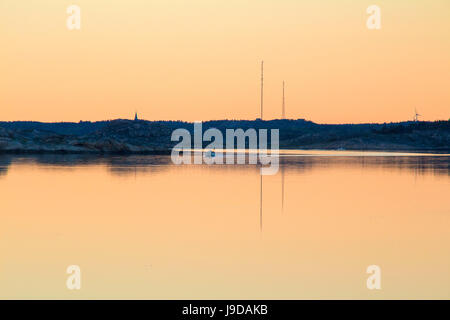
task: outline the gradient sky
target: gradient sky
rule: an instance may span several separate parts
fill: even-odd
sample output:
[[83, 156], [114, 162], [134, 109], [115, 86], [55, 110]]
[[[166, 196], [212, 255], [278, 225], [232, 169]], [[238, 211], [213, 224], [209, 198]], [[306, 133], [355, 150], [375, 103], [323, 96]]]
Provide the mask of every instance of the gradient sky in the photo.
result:
[[[259, 84], [260, 60], [265, 60], [265, 119], [281, 117], [282, 80], [286, 81], [287, 118], [304, 118], [321, 123], [377, 122], [410, 120], [416, 107], [425, 120], [448, 119], [450, 115], [450, 1], [446, 0], [238, 0], [130, 0], [124, 1], [102, 0], [27, 0], [0, 0], [0, 120], [74, 121], [131, 118], [136, 109], [142, 118], [151, 120], [178, 119], [190, 121], [227, 118], [253, 119], [259, 116]], [[66, 7], [74, 3], [81, 7], [81, 31], [69, 31], [66, 27]], [[368, 30], [366, 8], [374, 3], [382, 8], [382, 30]]]

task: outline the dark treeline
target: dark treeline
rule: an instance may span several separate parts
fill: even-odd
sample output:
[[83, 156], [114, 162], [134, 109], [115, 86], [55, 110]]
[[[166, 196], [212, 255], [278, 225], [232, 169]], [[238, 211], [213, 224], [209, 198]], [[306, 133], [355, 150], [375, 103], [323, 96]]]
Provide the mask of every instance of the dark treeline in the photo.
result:
[[[210, 128], [219, 129], [225, 137], [225, 129], [279, 129], [281, 148], [329, 149], [392, 150], [450, 150], [450, 121], [418, 122], [411, 121], [396, 123], [368, 124], [318, 124], [301, 119], [293, 120], [271, 120], [265, 121], [257, 120], [218, 120], [206, 121], [202, 123], [203, 132]], [[170, 141], [171, 133], [178, 128], [188, 129], [193, 134], [194, 124], [190, 122], [176, 121], [169, 121], [123, 120], [115, 120], [92, 122], [87, 121], [73, 122], [47, 123], [27, 121], [7, 122], [0, 122], [0, 128], [4, 130], [2, 134], [4, 148], [12, 148], [16, 144], [20, 150], [22, 145], [32, 149], [35, 142], [41, 147], [45, 145], [51, 145], [55, 148], [63, 144], [69, 144], [78, 148], [90, 148], [94, 145], [98, 145], [98, 141], [111, 147], [117, 143], [126, 149], [128, 145], [141, 147], [146, 146], [153, 148], [165, 148], [175, 144]]]
[[[445, 120], [430, 122], [420, 121], [416, 122], [412, 121], [393, 123], [342, 124], [317, 124], [313, 122], [302, 119], [293, 120], [289, 119], [284, 120], [278, 119], [263, 121], [258, 119], [256, 120], [212, 120], [203, 122], [203, 128], [233, 129], [237, 128], [241, 128], [245, 130], [250, 128], [261, 129], [279, 129], [285, 132], [307, 129], [330, 131], [340, 131], [360, 133], [364, 132], [393, 133], [404, 133], [411, 132], [415, 130], [434, 129], [438, 129], [449, 130], [450, 120]], [[85, 135], [104, 128], [110, 124], [119, 121], [126, 121], [135, 122], [131, 120], [118, 119], [93, 122], [89, 121], [71, 122], [55, 122], [51, 123], [31, 121], [22, 121], [0, 122], [0, 127], [12, 130], [36, 130], [45, 131], [68, 135]], [[193, 128], [193, 122], [175, 121], [156, 121], [138, 120], [139, 123], [144, 123], [164, 125], [175, 128], [185, 128], [189, 130]]]

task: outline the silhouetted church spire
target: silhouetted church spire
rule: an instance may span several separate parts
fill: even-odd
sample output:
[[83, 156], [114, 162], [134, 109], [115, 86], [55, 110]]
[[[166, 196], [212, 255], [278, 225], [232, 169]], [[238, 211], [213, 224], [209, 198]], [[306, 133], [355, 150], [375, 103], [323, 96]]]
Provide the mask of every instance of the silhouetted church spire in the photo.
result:
[[138, 117], [137, 112], [135, 112], [135, 116], [134, 121], [138, 121], [139, 120]]

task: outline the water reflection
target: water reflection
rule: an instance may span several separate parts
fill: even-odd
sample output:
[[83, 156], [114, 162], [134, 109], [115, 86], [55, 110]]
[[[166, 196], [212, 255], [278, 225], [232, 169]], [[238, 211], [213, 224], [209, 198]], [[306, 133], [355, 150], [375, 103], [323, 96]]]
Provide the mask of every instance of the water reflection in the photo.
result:
[[[450, 156], [443, 156], [437, 155], [429, 156], [425, 155], [415, 156], [408, 155], [404, 156], [346, 156], [294, 155], [281, 155], [280, 160], [280, 172], [283, 182], [285, 177], [285, 171], [305, 172], [326, 167], [341, 168], [345, 167], [378, 168], [385, 170], [393, 170], [408, 171], [418, 175], [430, 174], [435, 175], [450, 175]], [[169, 166], [174, 166], [169, 155], [150, 155], [104, 156], [85, 154], [43, 154], [22, 156], [10, 155], [0, 155], [0, 176], [5, 175], [11, 165], [35, 164], [49, 168], [68, 168], [78, 166], [88, 166], [99, 165], [107, 167], [111, 174], [125, 176], [140, 173], [151, 173], [163, 171]], [[259, 165], [208, 165], [194, 165], [206, 167], [211, 170], [257, 170]], [[284, 203], [284, 183], [282, 183], [282, 203]]]
[[[450, 268], [450, 204], [448, 200], [449, 156], [351, 156], [327, 157], [316, 155], [281, 156], [281, 169], [275, 176], [260, 176], [259, 165], [172, 165], [170, 156], [107, 156], [75, 155], [0, 156], [0, 192], [2, 196], [0, 253], [0, 298], [55, 298], [234, 299], [397, 298], [449, 298]], [[65, 288], [65, 270], [69, 264], [79, 264], [86, 276], [84, 288], [75, 294]], [[382, 292], [368, 291], [365, 286], [367, 265], [381, 265], [383, 277]]]
[[0, 156], [0, 178], [5, 175], [7, 174], [8, 169], [11, 164], [11, 157], [9, 156]]
[[[445, 155], [424, 155], [414, 156], [410, 154], [396, 156], [392, 154], [380, 156], [376, 154], [365, 156], [358, 154], [352, 156], [338, 153], [336, 157], [332, 157], [328, 151], [325, 156], [318, 154], [295, 154], [281, 155], [279, 174], [281, 178], [281, 213], [283, 213], [285, 204], [285, 178], [286, 172], [295, 174], [324, 169], [339, 170], [339, 168], [377, 168], [384, 171], [405, 171], [416, 176], [425, 175], [450, 176], [450, 157]], [[48, 169], [71, 169], [75, 167], [92, 166], [101, 166], [107, 168], [108, 172], [115, 176], [135, 176], [145, 174], [152, 174], [162, 172], [174, 166], [169, 155], [139, 155], [117, 156], [103, 156], [88, 154], [43, 154], [23, 156], [5, 155], [0, 155], [0, 177], [5, 175], [11, 165], [38, 165]], [[243, 170], [255, 172], [261, 168], [257, 165], [208, 165], [204, 164], [195, 166], [214, 171]], [[259, 177], [259, 229], [263, 231], [263, 176]]]
[[309, 157], [295, 156], [281, 157], [282, 167], [289, 171], [305, 171], [324, 168], [325, 167], [342, 168], [346, 167], [377, 168], [385, 170], [392, 170], [409, 171], [415, 174], [424, 175], [424, 174], [441, 175], [450, 175], [450, 156], [361, 156], [329, 157], [313, 156]]
[[157, 155], [147, 156], [134, 155], [126, 156], [106, 156], [87, 154], [43, 154], [39, 155], [16, 156], [12, 155], [0, 155], [0, 173], [6, 174], [11, 165], [38, 165], [48, 169], [54, 168], [65, 169], [69, 169], [74, 167], [91, 166], [103, 166], [107, 167], [111, 174], [118, 175], [133, 175], [137, 173], [146, 173], [157, 172], [163, 170], [172, 164], [170, 157]]

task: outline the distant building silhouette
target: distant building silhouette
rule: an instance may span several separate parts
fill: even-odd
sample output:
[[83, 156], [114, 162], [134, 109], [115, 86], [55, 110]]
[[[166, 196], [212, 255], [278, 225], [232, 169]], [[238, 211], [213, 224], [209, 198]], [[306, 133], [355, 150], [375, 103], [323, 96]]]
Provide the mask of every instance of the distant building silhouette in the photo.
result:
[[138, 117], [137, 112], [135, 112], [135, 116], [134, 121], [138, 121], [139, 120]]
[[415, 109], [414, 121], [417, 122], [419, 121], [419, 118], [421, 115], [417, 113], [417, 109]]

